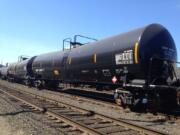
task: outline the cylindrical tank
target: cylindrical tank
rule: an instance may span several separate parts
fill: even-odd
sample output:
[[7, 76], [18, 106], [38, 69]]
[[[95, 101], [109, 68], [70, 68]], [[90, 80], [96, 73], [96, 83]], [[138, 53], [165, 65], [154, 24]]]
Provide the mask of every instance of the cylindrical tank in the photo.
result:
[[27, 66], [30, 59], [27, 59], [23, 61], [17, 63], [15, 69], [15, 77], [18, 79], [25, 79], [27, 75], [28, 71], [27, 70]]
[[1, 67], [0, 70], [0, 76], [2, 79], [6, 79], [7, 77], [7, 67]]
[[14, 78], [15, 76], [16, 64], [18, 63], [13, 63], [9, 65], [7, 71], [8, 77], [10, 77]]
[[[162, 26], [158, 24], [152, 24], [147, 26], [128, 32], [102, 40], [73, 49], [72, 50], [69, 55], [70, 62], [67, 62], [67, 74], [66, 79], [70, 81], [85, 82], [92, 82], [107, 83], [105, 84], [111, 83], [112, 85], [112, 80], [114, 76], [117, 84], [122, 81], [125, 73], [128, 80], [139, 79], [146, 79], [149, 71], [149, 67], [150, 59], [155, 57], [162, 59], [167, 59], [172, 61], [176, 61], [177, 55], [176, 47], [172, 38], [168, 31]], [[163, 63], [156, 61], [153, 65], [151, 72], [153, 77], [158, 74], [158, 70], [153, 70], [159, 68], [160, 71]]]
[[34, 59], [32, 65], [32, 69], [33, 73], [36, 78], [42, 80], [40, 79], [45, 80], [61, 80], [62, 74], [61, 64], [64, 54], [64, 52], [63, 51], [59, 51], [57, 52], [53, 52], [45, 54], [39, 55]]

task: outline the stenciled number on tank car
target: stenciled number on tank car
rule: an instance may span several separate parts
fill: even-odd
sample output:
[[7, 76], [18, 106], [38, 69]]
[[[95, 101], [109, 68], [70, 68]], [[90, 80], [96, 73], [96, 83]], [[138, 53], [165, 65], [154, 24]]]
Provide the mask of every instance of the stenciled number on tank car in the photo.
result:
[[111, 76], [111, 73], [109, 69], [103, 69], [102, 71], [104, 76]]
[[121, 74], [123, 71], [123, 69], [115, 69], [116, 74]]
[[35, 69], [36, 72], [42, 72], [46, 69]]
[[115, 55], [115, 57], [116, 65], [125, 64], [133, 64], [133, 50], [127, 50], [123, 52]]
[[168, 58], [174, 57], [173, 56], [176, 51], [176, 50], [173, 49], [166, 46], [162, 46], [162, 51], [163, 49], [164, 55]]

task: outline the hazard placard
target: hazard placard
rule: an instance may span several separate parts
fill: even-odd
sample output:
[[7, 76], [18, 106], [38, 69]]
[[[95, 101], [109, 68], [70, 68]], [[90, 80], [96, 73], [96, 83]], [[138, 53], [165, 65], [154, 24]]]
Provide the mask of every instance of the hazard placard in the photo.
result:
[[112, 81], [114, 84], [118, 81], [117, 80], [116, 76], [113, 76]]

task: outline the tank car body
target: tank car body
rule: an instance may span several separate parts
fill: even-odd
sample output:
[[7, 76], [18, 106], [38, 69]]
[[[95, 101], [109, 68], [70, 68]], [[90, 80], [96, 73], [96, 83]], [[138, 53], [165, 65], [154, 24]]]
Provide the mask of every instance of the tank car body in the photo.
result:
[[170, 61], [177, 61], [177, 54], [176, 47], [172, 38], [168, 31], [162, 26], [158, 24], [151, 24], [151, 25], [118, 35], [95, 42], [78, 47], [70, 50], [54, 52], [40, 55], [37, 56], [19, 63], [13, 64], [9, 67], [9, 74], [14, 75], [16, 74], [16, 77], [23, 78], [28, 75], [36, 80], [55, 81], [74, 83], [97, 84], [120, 86], [122, 86], [125, 84], [133, 84], [133, 82], [139, 82], [135, 80], [141, 80], [142, 85], [146, 83], [157, 84], [160, 82], [166, 83], [166, 79], [170, 77], [171, 74], [165, 74], [167, 69], [163, 69], [165, 64], [162, 59]]
[[[88, 84], [98, 86], [109, 86], [116, 90], [114, 96], [117, 103], [123, 106], [131, 106], [146, 105], [156, 107], [160, 105], [175, 104], [177, 98], [176, 94], [177, 90], [173, 83], [176, 76], [174, 70], [177, 59], [177, 51], [173, 39], [167, 29], [161, 25], [157, 24], [152, 24], [147, 26], [108, 38], [84, 45], [81, 44], [79, 47], [68, 50], [49, 53], [36, 56], [29, 59], [12, 65], [8, 69], [8, 75], [21, 79], [27, 80], [30, 84], [34, 84], [38, 87], [44, 86], [57, 87], [59, 82], [74, 84]], [[76, 44], [76, 41], [69, 43]], [[171, 80], [170, 84], [168, 80]]]
[[29, 59], [22, 61], [17, 63], [15, 67], [15, 76], [16, 80], [24, 80], [26, 78], [28, 70], [27, 72], [27, 65], [29, 61]]
[[16, 64], [18, 63], [13, 63], [9, 65], [7, 71], [7, 76], [9, 81], [14, 81], [15, 79], [16, 74], [15, 69], [16, 71]]
[[21, 61], [16, 63], [15, 68], [15, 77], [16, 81], [23, 81], [27, 82], [31, 76], [32, 78], [33, 76], [32, 65], [33, 61], [36, 57], [35, 55], [34, 57], [27, 59]]
[[174, 61], [177, 61], [177, 53], [175, 44], [168, 30], [158, 24], [152, 24], [145, 27], [141, 28], [125, 33], [91, 43], [66, 51], [61, 51], [37, 56], [32, 63], [32, 69], [36, 82], [40, 85], [49, 83], [54, 85], [52, 86], [57, 86], [58, 82], [62, 82], [74, 84], [88, 84], [98, 86], [110, 86], [114, 88], [117, 88], [115, 92], [115, 99], [120, 105], [136, 106], [143, 105], [156, 106], [154, 103], [158, 102], [160, 104], [167, 105], [167, 101], [170, 104], [175, 104], [176, 100], [176, 88], [170, 87], [167, 81], [170, 77], [172, 81], [175, 76], [173, 69], [175, 65]]
[[35, 58], [32, 64], [32, 69], [34, 76], [35, 79], [38, 86], [43, 85], [53, 87], [57, 87], [60, 81], [61, 83], [65, 74], [64, 67], [66, 63], [65, 58], [64, 58], [66, 55], [66, 51], [57, 51], [59, 52], [55, 52], [39, 55]]
[[[69, 52], [68, 57], [68, 61], [66, 67], [66, 76], [62, 77], [67, 81], [73, 83], [77, 83], [110, 85], [120, 89], [116, 89], [115, 96], [116, 101], [121, 105], [125, 105], [136, 106], [146, 105], [153, 106], [152, 108], [158, 108], [157, 106], [167, 105], [170, 106], [176, 102], [176, 87], [170, 87], [170, 84], [168, 82], [169, 78], [173, 83], [173, 80], [176, 76], [174, 70], [175, 66], [176, 66], [175, 62], [177, 61], [177, 52], [175, 44], [170, 34], [166, 28], [161, 25], [157, 24], [151, 24], [151, 25], [128, 32], [89, 44], [73, 49]], [[157, 105], [156, 103], [160, 103]]]
[[0, 78], [1, 76], [1, 72], [3, 65], [1, 68], [1, 64], [0, 67]]
[[[147, 82], [148, 75], [150, 68], [150, 59], [153, 58], [150, 76], [151, 79], [148, 81], [152, 81], [155, 79], [160, 80], [163, 73], [161, 71], [163, 63], [162, 59], [167, 59], [172, 61], [176, 61], [177, 55], [176, 47], [172, 38], [168, 31], [162, 26], [157, 24], [153, 24], [145, 27], [122, 34], [115, 36], [86, 45], [71, 50], [68, 56], [70, 61], [66, 63], [68, 64], [66, 69], [67, 73], [66, 80], [71, 81], [86, 82], [101, 83], [105, 84], [122, 85], [122, 83], [130, 83], [134, 80], [139, 80], [137, 79], [144, 80], [140, 82]], [[113, 77], [118, 80], [116, 82], [112, 82]], [[169, 77], [167, 75], [166, 79]]]
[[0, 70], [0, 77], [5, 80], [7, 79], [7, 67], [1, 67]]
[[31, 78], [33, 74], [32, 71], [32, 63], [34, 59], [36, 56], [33, 57], [28, 59], [18, 61], [18, 62], [13, 63], [8, 66], [7, 71], [7, 77], [9, 81], [16, 82], [26, 82], [28, 80], [31, 75]]

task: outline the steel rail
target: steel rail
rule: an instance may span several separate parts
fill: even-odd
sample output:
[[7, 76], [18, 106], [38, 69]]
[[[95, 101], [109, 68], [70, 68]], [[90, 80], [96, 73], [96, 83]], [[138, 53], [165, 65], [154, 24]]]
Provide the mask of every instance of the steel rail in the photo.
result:
[[[117, 124], [139, 132], [140, 133], [146, 134], [161, 135], [168, 135], [167, 133], [160, 131], [145, 127], [146, 126], [142, 126], [134, 124], [133, 123], [122, 120], [117, 119], [104, 115], [100, 114], [96, 112], [94, 112], [92, 113], [96, 116], [102, 118], [106, 120], [111, 121]], [[30, 92], [24, 91], [23, 92], [34, 96], [35, 97], [47, 100], [53, 102], [58, 103], [63, 105], [68, 106], [72, 108], [80, 110], [86, 112], [92, 112], [92, 111], [75, 106], [62, 102], [52, 99], [38, 95], [35, 94]], [[79, 124], [82, 129], [83, 129], [84, 125], [80, 123], [76, 122], [73, 123], [78, 126]], [[57, 114], [55, 114], [55, 113], [48, 110], [46, 111], [50, 113], [50, 115], [54, 115], [57, 116]], [[71, 124], [72, 124], [71, 121], [72, 123], [71, 119], [67, 121]], [[22, 90], [17, 90], [16, 88], [16, 91], [21, 91], [22, 93]], [[97, 132], [96, 131], [95, 133], [92, 134], [98, 134]], [[41, 111], [44, 108], [40, 108]], [[62, 119], [64, 119], [63, 117], [65, 116], [63, 116]], [[86, 133], [88, 131], [87, 129]], [[103, 133], [98, 133], [101, 134]], [[11, 87], [10, 89], [12, 89]]]
[[[49, 115], [56, 118], [57, 119], [58, 119], [65, 122], [66, 123], [70, 125], [74, 126], [83, 131], [86, 133], [88, 133], [94, 135], [105, 135], [105, 134], [94, 129], [86, 126], [86, 125], [83, 124], [73, 120], [69, 118], [62, 115], [56, 113], [49, 110], [48, 109], [45, 113], [48, 115]], [[0, 90], [0, 91], [15, 99], [20, 101], [28, 105], [33, 107], [34, 108], [43, 112], [44, 110], [44, 108], [40, 107], [25, 100], [16, 96], [15, 96], [12, 94], [1, 89]]]

